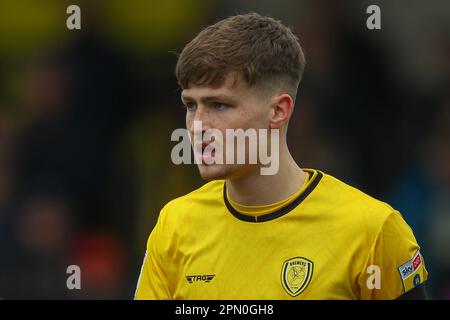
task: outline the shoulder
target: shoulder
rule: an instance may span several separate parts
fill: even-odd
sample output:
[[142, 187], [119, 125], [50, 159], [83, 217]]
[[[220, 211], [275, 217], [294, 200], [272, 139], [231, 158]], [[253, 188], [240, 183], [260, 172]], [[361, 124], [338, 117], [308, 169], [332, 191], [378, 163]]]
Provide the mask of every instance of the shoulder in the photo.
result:
[[216, 180], [207, 183], [195, 190], [187, 194], [174, 199], [167, 203], [160, 212], [160, 220], [174, 219], [180, 219], [190, 213], [200, 212], [199, 211], [203, 205], [205, 207], [222, 201], [223, 186], [224, 182], [223, 180]]
[[380, 214], [388, 215], [396, 210], [387, 203], [377, 199], [356, 188], [324, 172], [321, 181], [321, 185], [322, 191], [327, 193], [330, 197], [330, 200], [342, 204], [347, 203], [358, 208], [363, 208], [367, 211], [373, 212], [377, 212]]
[[174, 199], [167, 203], [165, 207], [168, 210], [179, 207], [183, 207], [190, 204], [194, 203], [198, 203], [200, 201], [204, 201], [209, 199], [212, 200], [216, 199], [222, 196], [224, 180], [216, 180], [207, 183], [195, 190], [187, 194]]
[[322, 173], [323, 175], [318, 187], [317, 198], [317, 202], [323, 204], [331, 212], [335, 213], [336, 218], [344, 221], [348, 226], [352, 226], [361, 231], [361, 229], [373, 235], [377, 234], [386, 223], [390, 221], [403, 221], [402, 214], [387, 203], [377, 199], [354, 187], [326, 173]]

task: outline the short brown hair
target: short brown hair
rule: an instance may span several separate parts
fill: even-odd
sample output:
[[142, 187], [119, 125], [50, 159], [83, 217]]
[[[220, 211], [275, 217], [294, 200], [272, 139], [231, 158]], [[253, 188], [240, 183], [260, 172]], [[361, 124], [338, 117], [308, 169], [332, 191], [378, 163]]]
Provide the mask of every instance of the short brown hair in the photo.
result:
[[287, 90], [294, 99], [304, 70], [305, 60], [303, 52], [297, 38], [290, 29], [275, 19], [254, 13], [233, 16], [220, 21], [202, 30], [191, 42], [186, 45], [179, 56], [175, 71], [178, 82], [182, 89], [187, 88], [190, 84], [201, 85], [221, 85], [228, 74], [234, 71], [242, 74], [244, 79], [249, 85], [272, 84], [276, 82]]

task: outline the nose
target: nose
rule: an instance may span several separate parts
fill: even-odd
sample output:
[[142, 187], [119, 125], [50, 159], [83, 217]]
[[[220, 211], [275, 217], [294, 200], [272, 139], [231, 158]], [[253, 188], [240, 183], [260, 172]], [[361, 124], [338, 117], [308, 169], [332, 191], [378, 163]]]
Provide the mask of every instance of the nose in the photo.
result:
[[187, 126], [190, 133], [192, 136], [194, 133], [194, 122], [201, 123], [201, 125], [202, 135], [207, 129], [211, 128], [211, 115], [207, 107], [202, 104], [199, 104], [196, 109], [194, 114], [190, 116], [188, 116], [187, 122]]

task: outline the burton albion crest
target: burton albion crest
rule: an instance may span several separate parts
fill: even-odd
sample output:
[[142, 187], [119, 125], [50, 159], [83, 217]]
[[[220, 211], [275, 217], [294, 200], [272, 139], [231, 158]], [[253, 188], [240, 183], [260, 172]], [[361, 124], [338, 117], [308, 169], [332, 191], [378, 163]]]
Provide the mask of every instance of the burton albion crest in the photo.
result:
[[313, 262], [305, 258], [301, 257], [294, 257], [284, 262], [282, 267], [281, 276], [281, 282], [284, 289], [290, 296], [295, 297], [299, 295], [306, 290], [312, 278], [313, 274]]

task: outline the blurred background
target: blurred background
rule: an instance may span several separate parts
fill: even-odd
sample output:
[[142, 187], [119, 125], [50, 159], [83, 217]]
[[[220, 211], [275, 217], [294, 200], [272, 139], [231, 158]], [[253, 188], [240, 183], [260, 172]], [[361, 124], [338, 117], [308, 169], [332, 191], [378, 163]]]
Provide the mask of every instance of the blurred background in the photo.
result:
[[[450, 299], [450, 0], [347, 1], [251, 0], [154, 0], [65, 1], [59, 0], [5, 0], [0, 2], [0, 299], [132, 299], [148, 237], [164, 204], [203, 184], [194, 165], [172, 165], [170, 135], [174, 129], [184, 127], [184, 114], [174, 73], [177, 52], [202, 28], [230, 15], [254, 11], [280, 19], [297, 34], [306, 53], [307, 63], [288, 137], [291, 150], [301, 166], [320, 169], [390, 204], [402, 212], [421, 245], [430, 275], [428, 287], [431, 298]], [[74, 263], [82, 269], [82, 290], [68, 290], [66, 268]], [[68, 30], [66, 9], [71, 3], [81, 7], [81, 30]], [[371, 3], [381, 7], [381, 30], [368, 30], [366, 9]]]

